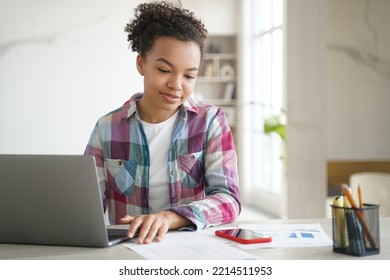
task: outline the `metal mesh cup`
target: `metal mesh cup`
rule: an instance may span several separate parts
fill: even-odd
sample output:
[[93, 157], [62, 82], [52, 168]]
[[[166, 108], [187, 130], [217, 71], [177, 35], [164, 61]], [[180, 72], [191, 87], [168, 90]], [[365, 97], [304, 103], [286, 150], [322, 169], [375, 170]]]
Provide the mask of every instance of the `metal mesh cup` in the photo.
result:
[[358, 256], [363, 256], [377, 254], [381, 253], [380, 252], [379, 209], [379, 205], [371, 204], [363, 204], [363, 208], [356, 209], [347, 207], [343, 207], [331, 205], [332, 209], [332, 223], [333, 245], [333, 251], [335, 252]]

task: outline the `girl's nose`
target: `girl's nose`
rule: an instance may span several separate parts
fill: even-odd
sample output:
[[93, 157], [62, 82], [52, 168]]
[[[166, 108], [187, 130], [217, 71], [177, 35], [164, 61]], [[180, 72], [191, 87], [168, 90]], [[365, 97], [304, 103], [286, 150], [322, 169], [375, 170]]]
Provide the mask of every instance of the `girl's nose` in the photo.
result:
[[177, 75], [172, 75], [169, 80], [167, 84], [168, 87], [177, 91], [183, 90], [182, 89], [181, 78]]

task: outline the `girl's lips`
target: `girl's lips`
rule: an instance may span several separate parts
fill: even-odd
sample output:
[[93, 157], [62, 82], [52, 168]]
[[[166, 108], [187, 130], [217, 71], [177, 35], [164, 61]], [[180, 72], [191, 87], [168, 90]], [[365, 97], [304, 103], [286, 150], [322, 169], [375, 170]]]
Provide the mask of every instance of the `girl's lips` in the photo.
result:
[[180, 98], [181, 100], [181, 97], [173, 94], [167, 93], [162, 93], [163, 98], [169, 103], [176, 103]]
[[165, 93], [161, 93], [164, 95], [171, 98], [180, 98], [182, 97], [175, 94]]

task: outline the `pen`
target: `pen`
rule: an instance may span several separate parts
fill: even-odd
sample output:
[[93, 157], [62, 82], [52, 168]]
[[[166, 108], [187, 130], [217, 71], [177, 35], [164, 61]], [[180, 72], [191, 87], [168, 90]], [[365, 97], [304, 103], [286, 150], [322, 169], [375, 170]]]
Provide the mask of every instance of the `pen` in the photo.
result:
[[[377, 248], [376, 242], [371, 233], [367, 225], [364, 220], [363, 213], [359, 210], [354, 212], [359, 220], [359, 221], [363, 228], [364, 233], [365, 233], [372, 248]], [[357, 209], [358, 209], [357, 205], [356, 205], [351, 193], [349, 187], [344, 184], [343, 183], [342, 187], [345, 195], [352, 207], [352, 208]]]

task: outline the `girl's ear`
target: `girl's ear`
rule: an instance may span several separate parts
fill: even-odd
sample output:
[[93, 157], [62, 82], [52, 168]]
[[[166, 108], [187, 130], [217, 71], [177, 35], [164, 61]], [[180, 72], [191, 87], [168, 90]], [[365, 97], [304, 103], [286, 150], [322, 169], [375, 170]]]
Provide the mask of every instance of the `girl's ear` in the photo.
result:
[[141, 76], [145, 75], [144, 74], [144, 64], [143, 66], [144, 62], [142, 56], [139, 54], [138, 53], [136, 60], [136, 65], [137, 69]]

